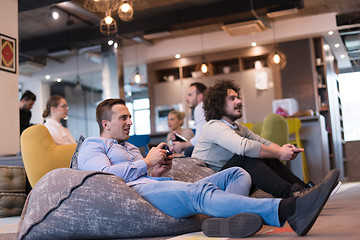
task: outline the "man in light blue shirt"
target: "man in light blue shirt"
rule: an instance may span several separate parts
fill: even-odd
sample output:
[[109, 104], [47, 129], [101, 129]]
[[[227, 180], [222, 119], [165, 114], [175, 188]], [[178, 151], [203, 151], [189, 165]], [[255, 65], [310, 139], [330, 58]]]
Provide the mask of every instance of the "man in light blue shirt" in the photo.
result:
[[[112, 173], [124, 179], [126, 183], [154, 206], [165, 213], [176, 218], [185, 218], [198, 213], [204, 214], [214, 217], [204, 221], [203, 230], [206, 236], [229, 237], [244, 237], [252, 235], [262, 227], [262, 223], [273, 226], [283, 226], [286, 220], [298, 235], [306, 235], [312, 226], [326, 202], [334, 184], [336, 184], [339, 172], [333, 171], [324, 182], [311, 192], [302, 197], [285, 199], [275, 198], [257, 199], [248, 197], [251, 181], [249, 174], [241, 168], [237, 167], [231, 168], [212, 175], [194, 183], [175, 181], [160, 177], [172, 167], [172, 157], [163, 149], [167, 144], [162, 143], [151, 149], [146, 157], [142, 157], [139, 150], [131, 144], [126, 142], [129, 138], [130, 128], [132, 124], [131, 117], [123, 99], [107, 99], [99, 104], [96, 110], [96, 117], [100, 130], [100, 137], [92, 137], [85, 140], [79, 152], [78, 161], [78, 168], [82, 170], [101, 171]], [[147, 173], [149, 168], [153, 169], [149, 177]], [[226, 228], [219, 228], [225, 224]], [[212, 231], [217, 227], [218, 231]]]

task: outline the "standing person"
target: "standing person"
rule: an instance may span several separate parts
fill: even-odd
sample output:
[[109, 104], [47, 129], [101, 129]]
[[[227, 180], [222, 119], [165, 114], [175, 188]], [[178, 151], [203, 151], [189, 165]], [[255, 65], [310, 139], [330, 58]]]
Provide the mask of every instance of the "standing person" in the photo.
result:
[[309, 186], [296, 176], [277, 159], [288, 161], [294, 159], [299, 152], [304, 151], [289, 144], [281, 146], [262, 138], [245, 127], [234, 122], [242, 117], [242, 101], [239, 96], [239, 87], [235, 85], [233, 81], [229, 80], [218, 80], [212, 88], [211, 86], [207, 91], [204, 97], [204, 107], [206, 119], [208, 122], [204, 124], [203, 133], [199, 139], [191, 157], [193, 157], [204, 160], [210, 168], [216, 171], [224, 170], [230, 167], [237, 166], [241, 167], [247, 171], [251, 176], [253, 184], [257, 187], [271, 194], [275, 197], [280, 197], [285, 198], [298, 195], [310, 190]]
[[173, 142], [175, 152], [180, 152], [184, 151], [185, 156], [189, 157], [192, 153], [193, 149], [196, 144], [197, 140], [201, 134], [204, 123], [206, 122], [203, 107], [203, 96], [206, 90], [206, 86], [204, 84], [197, 82], [190, 84], [186, 98], [186, 101], [191, 109], [193, 110], [195, 125], [196, 129], [194, 137], [189, 140], [191, 141], [185, 142]]
[[26, 91], [25, 91], [21, 97], [19, 104], [20, 127], [20, 135], [26, 128], [30, 126], [30, 121], [32, 114], [30, 110], [31, 110], [36, 100], [36, 95], [30, 91], [28, 90]]
[[[172, 141], [176, 139], [175, 134], [175, 133], [180, 135], [184, 137], [184, 138], [188, 140], [194, 137], [194, 134], [192, 130], [188, 128], [182, 128], [184, 117], [185, 119], [185, 114], [186, 113], [175, 110], [171, 110], [168, 114], [168, 125], [171, 132], [168, 133], [167, 138], [167, 144], [169, 147], [173, 147]], [[178, 152], [174, 151], [176, 152], [174, 153], [180, 153]]]
[[[333, 170], [322, 183], [315, 189], [302, 197], [285, 199], [277, 198], [249, 198], [248, 194], [251, 183], [250, 177], [243, 169], [238, 167], [230, 168], [212, 175], [194, 183], [189, 183], [177, 181], [161, 176], [171, 169], [173, 157], [164, 149], [166, 143], [160, 143], [157, 147], [153, 147], [144, 159], [138, 148], [127, 142], [132, 124], [130, 113], [123, 99], [108, 99], [98, 104], [96, 111], [96, 117], [100, 130], [100, 137], [92, 137], [85, 139], [79, 151], [78, 160], [78, 166], [80, 170], [108, 172], [122, 178], [128, 186], [138, 193], [159, 210], [175, 218], [185, 218], [198, 213], [204, 214], [214, 217], [204, 221], [203, 226], [204, 233], [209, 236], [238, 237], [244, 237], [252, 235], [260, 229], [263, 223], [273, 226], [283, 226], [286, 220], [298, 235], [306, 235], [316, 220], [326, 202], [333, 187], [336, 183], [339, 174], [339, 170]], [[153, 168], [149, 177], [147, 172], [149, 168]]]
[[56, 144], [61, 145], [71, 144], [75, 144], [76, 142], [68, 129], [61, 124], [61, 120], [67, 117], [67, 115], [69, 108], [66, 101], [62, 96], [54, 95], [47, 101], [46, 108], [43, 113], [42, 117], [46, 119], [44, 124], [49, 131]]

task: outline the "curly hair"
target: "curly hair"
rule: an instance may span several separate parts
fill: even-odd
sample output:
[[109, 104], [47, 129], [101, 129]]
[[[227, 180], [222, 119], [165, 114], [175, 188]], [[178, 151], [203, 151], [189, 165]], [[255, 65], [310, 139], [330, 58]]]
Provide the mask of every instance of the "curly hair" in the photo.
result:
[[240, 89], [236, 84], [235, 86], [234, 80], [224, 79], [220, 79], [215, 82], [214, 86], [208, 88], [206, 92], [205, 93], [203, 100], [203, 109], [204, 107], [206, 121], [208, 121], [214, 119], [221, 119], [225, 114], [225, 109], [224, 109], [226, 97], [227, 97], [228, 91], [230, 89], [234, 90], [238, 95], [240, 91]]

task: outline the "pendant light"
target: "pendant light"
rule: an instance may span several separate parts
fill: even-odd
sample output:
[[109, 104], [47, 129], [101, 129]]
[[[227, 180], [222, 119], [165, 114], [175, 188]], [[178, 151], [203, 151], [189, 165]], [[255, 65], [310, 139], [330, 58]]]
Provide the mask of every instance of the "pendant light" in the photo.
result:
[[196, 65], [195, 69], [196, 71], [200, 71], [203, 75], [204, 76], [212, 76], [214, 72], [214, 70], [213, 66], [205, 57], [203, 43], [203, 35], [202, 30], [200, 35], [201, 45], [201, 49], [202, 55], [200, 64]]
[[80, 92], [82, 91], [82, 87], [80, 82], [79, 69], [79, 56], [78, 51], [77, 49], [76, 56], [76, 73], [77, 71], [76, 79], [76, 83], [75, 88], [74, 88], [76, 92]]
[[128, 22], [132, 20], [133, 18], [134, 11], [132, 1], [130, 0], [122, 0], [119, 7], [118, 12], [119, 18], [123, 21]]
[[137, 44], [135, 49], [136, 53], [136, 66], [133, 73], [130, 78], [130, 85], [146, 85], [146, 83], [144, 83], [144, 75], [142, 74], [140, 69], [138, 65], [138, 47]]
[[283, 69], [286, 65], [286, 57], [284, 53], [279, 50], [278, 45], [276, 41], [275, 32], [275, 24], [273, 21], [273, 33], [274, 45], [274, 50], [271, 52], [270, 53], [267, 58], [267, 63], [271, 68], [278, 69], [278, 70]]

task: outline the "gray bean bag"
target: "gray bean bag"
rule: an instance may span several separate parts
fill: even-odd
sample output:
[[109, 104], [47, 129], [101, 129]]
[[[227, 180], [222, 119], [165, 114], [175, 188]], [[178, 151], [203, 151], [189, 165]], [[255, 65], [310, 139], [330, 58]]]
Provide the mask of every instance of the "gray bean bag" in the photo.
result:
[[[154, 207], [124, 183], [123, 179], [111, 174], [62, 168], [53, 170], [41, 178], [27, 198], [20, 221], [17, 239], [100, 239], [144, 237], [176, 235], [200, 230], [202, 220], [207, 216], [199, 215], [186, 219], [176, 219], [165, 214]], [[202, 161], [189, 158], [174, 159], [174, 168], [167, 175], [179, 180], [192, 182], [214, 173], [210, 169], [205, 167]]]

